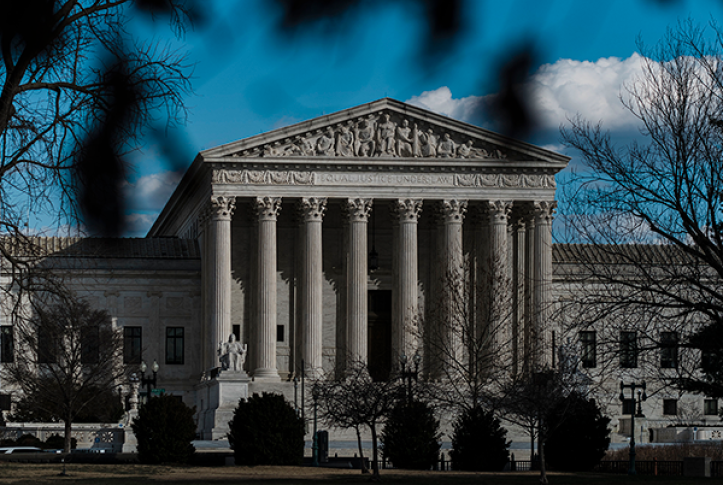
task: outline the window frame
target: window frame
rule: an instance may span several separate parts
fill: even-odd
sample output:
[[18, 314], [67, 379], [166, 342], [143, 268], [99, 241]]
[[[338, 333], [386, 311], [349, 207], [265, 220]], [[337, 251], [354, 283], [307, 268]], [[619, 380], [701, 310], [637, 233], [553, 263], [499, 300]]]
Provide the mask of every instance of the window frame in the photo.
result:
[[637, 331], [620, 331], [620, 368], [638, 368], [638, 354]]
[[712, 398], [705, 398], [703, 405], [703, 412], [704, 416], [719, 416], [718, 403], [718, 399]]
[[15, 345], [14, 338], [14, 330], [12, 325], [0, 325], [0, 363], [14, 363], [14, 349]]
[[170, 365], [184, 365], [185, 359], [185, 327], [179, 326], [170, 326], [166, 328], [165, 364]]
[[674, 331], [665, 331], [660, 333], [660, 367], [666, 369], [674, 369], [678, 367], [678, 333]]
[[[140, 364], [142, 360], [142, 326], [123, 326], [123, 360], [124, 364]], [[129, 335], [137, 332], [137, 335]]]
[[678, 399], [663, 399], [663, 410], [662, 414], [665, 416], [678, 416], [677, 407]]
[[579, 338], [581, 345], [581, 364], [583, 368], [594, 368], [597, 366], [596, 357], [596, 332], [591, 330], [587, 331], [579, 331]]

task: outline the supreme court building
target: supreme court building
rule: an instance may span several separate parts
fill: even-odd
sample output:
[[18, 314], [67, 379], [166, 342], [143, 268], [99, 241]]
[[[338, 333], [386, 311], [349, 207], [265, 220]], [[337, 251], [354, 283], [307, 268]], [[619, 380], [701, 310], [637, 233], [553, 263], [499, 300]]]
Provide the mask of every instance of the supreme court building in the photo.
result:
[[[387, 378], [403, 355], [424, 355], [422, 373], [428, 376], [443, 363], [433, 363], [417, 327], [443, 291], [439, 280], [450, 274], [464, 274], [470, 320], [485, 321], [480, 315], [499, 315], [484, 306], [504, 304], [511, 308], [503, 330], [517, 349], [508, 365], [517, 370], [546, 360], [551, 328], [547, 320], [552, 294], [552, 254], [551, 225], [555, 207], [555, 175], [567, 166], [568, 157], [387, 98], [200, 152], [145, 239], [105, 240], [48, 238], [39, 242], [78, 294], [109, 313], [145, 361], [159, 360], [159, 386], [197, 406], [201, 435], [210, 438], [223, 437], [230, 410], [248, 391], [276, 390], [292, 396], [291, 380], [304, 374], [307, 379], [342, 370], [350, 360], [366, 361], [374, 377]], [[219, 373], [219, 345], [232, 334], [248, 348], [243, 376]], [[493, 274], [487, 286], [476, 284], [484, 272]], [[484, 299], [481, 290], [497, 297]]]
[[[438, 275], [460, 270], [464, 262], [502, 261], [494, 269], [511, 276], [520, 288], [515, 335], [522, 339], [525, 332], [543, 324], [549, 302], [552, 271], [551, 222], [555, 206], [555, 174], [567, 166], [567, 157], [387, 98], [205, 151], [200, 152], [149, 233], [148, 238], [178, 238], [197, 241], [200, 253], [202, 315], [198, 362], [193, 363], [199, 377], [218, 366], [217, 345], [232, 333], [249, 347], [245, 370], [256, 382], [285, 380], [300, 374], [303, 361], [307, 378], [342, 367], [347, 359], [365, 360], [376, 373], [387, 376], [400, 355], [424, 351], [414, 328], [433, 296]], [[508, 280], [493, 277], [492, 285]]]

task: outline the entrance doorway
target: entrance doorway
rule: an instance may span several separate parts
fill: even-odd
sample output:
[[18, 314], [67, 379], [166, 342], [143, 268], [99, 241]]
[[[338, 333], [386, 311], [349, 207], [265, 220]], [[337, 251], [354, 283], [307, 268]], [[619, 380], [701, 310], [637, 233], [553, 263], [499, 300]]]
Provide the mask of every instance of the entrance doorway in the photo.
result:
[[374, 381], [388, 380], [391, 372], [391, 332], [392, 310], [392, 290], [369, 290], [368, 295], [368, 363], [370, 375]]

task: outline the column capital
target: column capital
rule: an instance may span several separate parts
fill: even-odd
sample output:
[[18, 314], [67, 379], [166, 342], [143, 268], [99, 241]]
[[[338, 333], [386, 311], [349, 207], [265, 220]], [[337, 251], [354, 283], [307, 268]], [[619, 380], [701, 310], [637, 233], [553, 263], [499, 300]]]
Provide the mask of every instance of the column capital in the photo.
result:
[[373, 199], [369, 198], [349, 198], [345, 204], [345, 208], [349, 221], [354, 222], [367, 222], [372, 209]]
[[253, 208], [259, 220], [267, 220], [276, 221], [278, 215], [281, 209], [281, 203], [282, 199], [279, 197], [256, 197], [253, 203]]
[[326, 209], [327, 198], [303, 197], [299, 203], [299, 211], [304, 222], [314, 222], [316, 221], [321, 222]]
[[231, 220], [231, 217], [235, 208], [235, 197], [219, 196], [212, 196], [210, 202], [210, 211], [208, 215], [211, 219], [220, 220]]
[[411, 221], [415, 222], [417, 221], [422, 209], [422, 199], [397, 199], [391, 203], [391, 211], [397, 218], [399, 222], [406, 221]]
[[448, 223], [462, 223], [467, 210], [468, 200], [447, 199], [441, 201], [439, 205], [440, 216], [441, 216], [443, 222]]
[[535, 219], [538, 224], [543, 224], [541, 223], [549, 224], [551, 223], [555, 213], [557, 206], [557, 201], [539, 201], [534, 203], [534, 209]]
[[496, 200], [498, 201], [488, 201], [488, 209], [490, 217], [490, 222], [494, 224], [506, 224], [513, 205], [511, 201]]

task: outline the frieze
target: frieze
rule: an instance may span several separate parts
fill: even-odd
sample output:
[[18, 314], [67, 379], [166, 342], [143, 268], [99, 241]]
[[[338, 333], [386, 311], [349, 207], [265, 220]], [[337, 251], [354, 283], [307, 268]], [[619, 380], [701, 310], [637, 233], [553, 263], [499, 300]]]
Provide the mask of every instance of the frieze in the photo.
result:
[[[381, 157], [484, 159], [507, 159], [508, 155], [495, 146], [471, 139], [469, 135], [450, 131], [422, 120], [414, 120], [390, 111], [377, 114], [371, 114], [321, 129], [298, 135], [238, 152], [232, 155], [236, 157], [358, 157], [362, 158]], [[475, 143], [481, 144], [486, 146], [475, 146]]]
[[235, 184], [242, 185], [298, 185], [331, 186], [343, 185], [362, 186], [442, 186], [519, 188], [523, 187], [536, 188], [556, 188], [554, 175], [546, 174], [493, 174], [409, 173], [396, 173], [390, 172], [378, 173], [289, 171], [216, 169], [213, 175], [213, 183], [223, 185]]

